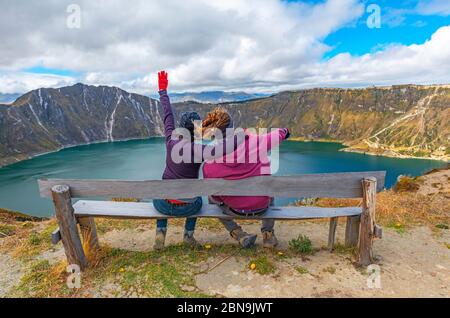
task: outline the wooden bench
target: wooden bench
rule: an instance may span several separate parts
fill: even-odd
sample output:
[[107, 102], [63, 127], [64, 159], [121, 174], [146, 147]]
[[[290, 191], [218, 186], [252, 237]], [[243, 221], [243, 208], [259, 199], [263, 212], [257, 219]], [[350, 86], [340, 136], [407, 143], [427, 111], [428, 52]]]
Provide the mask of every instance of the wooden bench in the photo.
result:
[[[84, 270], [88, 264], [82, 242], [94, 251], [98, 246], [94, 217], [147, 219], [174, 218], [157, 212], [151, 203], [139, 202], [123, 202], [84, 200], [79, 200], [73, 204], [72, 198], [134, 198], [146, 200], [161, 198], [183, 198], [214, 195], [233, 195], [246, 196], [265, 195], [273, 197], [302, 198], [362, 198], [362, 205], [358, 207], [348, 207], [326, 208], [303, 206], [272, 207], [262, 216], [247, 219], [273, 218], [279, 220], [295, 220], [325, 218], [330, 218], [328, 246], [331, 252], [333, 247], [338, 216], [347, 218], [345, 238], [345, 244], [349, 246], [358, 246], [357, 264], [368, 265], [372, 263], [372, 241], [374, 237], [381, 237], [381, 228], [375, 224], [375, 209], [376, 193], [384, 189], [385, 171], [359, 172], [297, 175], [293, 176], [262, 176], [239, 180], [207, 179], [191, 180], [187, 179], [177, 180], [126, 181], [116, 180], [80, 180], [46, 179], [38, 180], [41, 197], [53, 198], [59, 230], [52, 235], [55, 243], [61, 238], [69, 264], [77, 264]], [[221, 218], [231, 218], [223, 213], [217, 205], [204, 204], [200, 212], [194, 217]]]

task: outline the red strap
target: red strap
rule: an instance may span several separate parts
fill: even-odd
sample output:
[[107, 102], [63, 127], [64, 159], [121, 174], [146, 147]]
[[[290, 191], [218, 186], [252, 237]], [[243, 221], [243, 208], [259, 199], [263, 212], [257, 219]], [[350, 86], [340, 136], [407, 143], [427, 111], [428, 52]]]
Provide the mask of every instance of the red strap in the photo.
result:
[[186, 204], [186, 202], [174, 199], [167, 199], [168, 202], [175, 204]]

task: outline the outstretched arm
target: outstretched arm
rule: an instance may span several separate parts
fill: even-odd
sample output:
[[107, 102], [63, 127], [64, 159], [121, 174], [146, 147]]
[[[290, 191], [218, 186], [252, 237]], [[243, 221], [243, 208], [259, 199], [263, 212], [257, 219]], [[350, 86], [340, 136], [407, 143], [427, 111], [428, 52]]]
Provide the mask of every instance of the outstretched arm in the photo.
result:
[[288, 128], [280, 128], [278, 129], [273, 129], [271, 132], [261, 136], [260, 143], [261, 144], [262, 142], [262, 144], [266, 143], [267, 147], [268, 152], [269, 151], [274, 147], [278, 146], [281, 142], [282, 141], [288, 139], [290, 135]]
[[167, 144], [171, 139], [172, 132], [175, 128], [175, 125], [173, 112], [171, 106], [169, 97], [167, 93], [168, 83], [168, 75], [166, 71], [162, 71], [158, 73], [158, 83], [160, 99], [160, 102], [163, 108], [164, 114], [164, 127], [166, 142]]

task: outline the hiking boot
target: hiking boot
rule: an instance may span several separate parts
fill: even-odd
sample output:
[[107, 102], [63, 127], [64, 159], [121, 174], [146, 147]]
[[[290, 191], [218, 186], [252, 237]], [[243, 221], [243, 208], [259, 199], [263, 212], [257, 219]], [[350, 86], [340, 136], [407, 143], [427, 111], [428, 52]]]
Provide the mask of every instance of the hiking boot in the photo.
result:
[[193, 234], [195, 233], [192, 231], [185, 231], [184, 233], [183, 240], [184, 244], [189, 245], [187, 246], [195, 247], [199, 246], [198, 242], [196, 240]]
[[264, 231], [262, 232], [263, 238], [263, 247], [268, 248], [273, 248], [278, 245], [278, 241], [275, 235], [273, 230], [271, 231]]
[[241, 229], [236, 229], [231, 232], [230, 231], [230, 235], [240, 243], [241, 247], [245, 248], [249, 248], [253, 246], [256, 240], [257, 236], [257, 235], [247, 233]]
[[166, 235], [166, 229], [158, 229], [157, 227], [156, 232], [154, 247], [154, 250], [161, 250], [164, 248]]

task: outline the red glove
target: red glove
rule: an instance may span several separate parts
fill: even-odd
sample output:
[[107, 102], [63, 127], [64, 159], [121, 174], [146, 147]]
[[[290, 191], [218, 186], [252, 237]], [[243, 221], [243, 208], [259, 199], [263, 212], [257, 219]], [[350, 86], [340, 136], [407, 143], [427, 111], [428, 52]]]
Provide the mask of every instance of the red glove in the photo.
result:
[[168, 86], [168, 76], [167, 72], [163, 71], [160, 71], [158, 74], [158, 82], [159, 90], [167, 90]]

